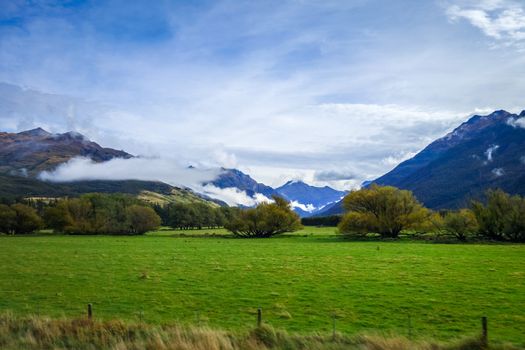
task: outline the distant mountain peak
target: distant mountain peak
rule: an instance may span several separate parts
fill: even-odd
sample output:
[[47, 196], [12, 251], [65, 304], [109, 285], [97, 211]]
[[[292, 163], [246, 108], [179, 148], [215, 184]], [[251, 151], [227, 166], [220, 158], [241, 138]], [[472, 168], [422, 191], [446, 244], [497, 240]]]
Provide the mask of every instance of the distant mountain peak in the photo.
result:
[[525, 110], [523, 110], [519, 115], [520, 119], [522, 117], [525, 117]]
[[40, 127], [37, 128], [25, 131], [18, 133], [20, 135], [34, 137], [44, 137], [53, 135]]
[[295, 180], [291, 180], [287, 181], [283, 186], [280, 187], [289, 186], [293, 186], [291, 185], [298, 186], [310, 186], [301, 180], [297, 180], [293, 179]]
[[74, 131], [70, 131], [60, 135], [63, 136], [67, 138], [78, 140], [86, 140], [85, 136], [82, 134], [78, 132]]
[[114, 158], [132, 158], [133, 156], [125, 152], [103, 147], [94, 142], [89, 141], [81, 134], [73, 131], [61, 134], [52, 134], [41, 128], [24, 131], [19, 133], [0, 133], [0, 174], [23, 172], [31, 177], [36, 177], [40, 172], [51, 170], [75, 157], [84, 157], [89, 158], [96, 162], [102, 162], [110, 160]]
[[[525, 164], [520, 158], [525, 152], [525, 132], [523, 128], [513, 127], [512, 122], [525, 115], [525, 111], [518, 115], [510, 113], [504, 110], [499, 110], [485, 116], [474, 116], [462, 124], [444, 137], [433, 142], [411, 159], [404, 161], [391, 171], [375, 180], [379, 185], [390, 185], [406, 189], [412, 190], [419, 199], [431, 208], [452, 208], [464, 206], [468, 206], [471, 199], [480, 197], [487, 188], [501, 188], [510, 193], [517, 194], [525, 194]], [[492, 167], [486, 167], [490, 163]], [[493, 154], [497, 148], [498, 152]]]

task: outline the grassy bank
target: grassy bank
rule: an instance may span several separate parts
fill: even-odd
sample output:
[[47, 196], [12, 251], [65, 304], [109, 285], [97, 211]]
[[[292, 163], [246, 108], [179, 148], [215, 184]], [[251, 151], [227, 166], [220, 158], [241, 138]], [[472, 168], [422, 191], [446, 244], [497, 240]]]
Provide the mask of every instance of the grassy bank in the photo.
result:
[[337, 330], [348, 334], [379, 332], [410, 335], [415, 339], [436, 339], [442, 341], [462, 336], [480, 334], [480, 316], [488, 316], [490, 337], [495, 343], [510, 342], [524, 346], [523, 330], [525, 326], [525, 245], [453, 245], [406, 242], [349, 242], [332, 235], [333, 229], [307, 229], [299, 234], [279, 238], [247, 240], [211, 236], [197, 237], [171, 237], [181, 231], [163, 231], [152, 236], [130, 237], [90, 236], [58, 236], [0, 237], [0, 256], [3, 266], [0, 270], [0, 311], [10, 310], [17, 315], [39, 314], [54, 317], [79, 317], [85, 315], [87, 302], [93, 304], [95, 317], [100, 320], [121, 319], [130, 322], [196, 324], [238, 332], [247, 331], [255, 325], [257, 308], [263, 308], [263, 319], [278, 328], [297, 333], [331, 332], [335, 315]]
[[154, 325], [125, 323], [121, 321], [110, 321], [100, 322], [83, 319], [52, 319], [41, 317], [15, 317], [9, 314], [1, 314], [0, 319], [0, 348], [5, 349], [116, 349], [120, 350], [133, 349], [222, 350], [262, 350], [266, 349], [307, 350], [403, 350], [407, 349], [418, 350], [437, 350], [518, 349], [510, 345], [500, 345], [485, 347], [480, 339], [472, 338], [441, 343], [429, 340], [411, 341], [401, 336], [391, 336], [363, 335], [350, 337], [340, 334], [330, 336], [318, 334], [306, 335], [292, 335], [265, 325], [247, 332], [230, 332], [201, 327], [170, 325]]

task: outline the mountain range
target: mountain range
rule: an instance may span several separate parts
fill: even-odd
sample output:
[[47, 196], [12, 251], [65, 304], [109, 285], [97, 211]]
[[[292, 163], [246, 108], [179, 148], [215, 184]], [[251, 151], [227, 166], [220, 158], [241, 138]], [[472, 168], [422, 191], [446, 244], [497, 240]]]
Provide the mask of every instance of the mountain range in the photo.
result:
[[289, 181], [285, 184], [275, 189], [262, 183], [257, 182], [247, 174], [237, 169], [230, 169], [222, 168], [221, 174], [214, 180], [208, 183], [221, 189], [234, 188], [245, 192], [250, 197], [254, 198], [258, 195], [262, 195], [269, 199], [275, 195], [281, 196], [289, 201], [294, 211], [302, 217], [310, 216], [314, 215], [328, 205], [341, 199], [347, 192], [343, 191], [338, 191], [327, 186], [323, 187], [318, 187], [309, 185], [301, 181]]
[[[499, 188], [511, 194], [525, 195], [525, 110], [519, 114], [513, 114], [503, 110], [499, 110], [485, 116], [475, 115], [448, 134], [430, 144], [412, 158], [401, 163], [391, 171], [367, 184], [389, 185], [404, 189], [411, 190], [418, 199], [429, 208], [436, 209], [468, 207], [472, 199], [482, 199], [484, 192], [490, 188]], [[319, 214], [324, 215], [339, 214], [344, 212], [340, 201]]]
[[29, 175], [31, 178], [37, 176], [40, 172], [53, 169], [57, 166], [75, 157], [86, 157], [91, 159], [96, 162], [103, 162], [115, 158], [123, 158], [128, 159], [134, 157], [126, 152], [102, 147], [96, 143], [85, 139], [83, 135], [74, 132], [70, 132], [61, 134], [52, 134], [40, 128], [18, 133], [0, 133], [0, 173], [9, 173], [15, 175]]
[[[52, 171], [62, 164], [76, 157], [88, 158], [95, 162], [105, 162], [116, 158], [129, 159], [135, 157], [124, 151], [103, 147], [87, 139], [79, 133], [71, 132], [60, 134], [52, 134], [40, 128], [16, 133], [0, 132], [0, 178], [2, 182], [0, 189], [0, 197], [52, 197], [81, 194], [91, 192], [102, 192], [107, 193], [120, 192], [133, 194], [154, 202], [167, 202], [174, 201], [193, 202], [202, 201], [217, 205], [225, 205], [224, 202], [193, 191], [187, 188], [180, 188], [156, 181], [120, 180], [100, 180], [53, 183], [39, 180], [38, 175], [45, 171]], [[301, 182], [290, 182], [276, 189], [258, 182], [239, 170], [222, 168], [218, 177], [212, 181], [203, 183], [204, 186], [209, 184], [221, 189], [233, 188], [244, 193], [251, 198], [261, 195], [268, 199], [275, 195], [280, 195], [291, 201], [294, 208], [301, 216], [311, 215], [326, 204], [342, 197], [345, 193], [327, 187], [323, 188], [314, 187]]]
[[[480, 199], [487, 188], [500, 188], [509, 193], [525, 195], [525, 111], [515, 114], [500, 110], [485, 116], [475, 115], [448, 134], [430, 144], [412, 158], [401, 163], [388, 173], [374, 180], [363, 183], [364, 188], [372, 184], [389, 185], [412, 191], [421, 202], [431, 209], [456, 208], [468, 206], [472, 199]], [[224, 203], [187, 189], [175, 187], [161, 182], [128, 180], [114, 181], [99, 180], [64, 183], [50, 183], [38, 180], [38, 173], [55, 169], [59, 165], [76, 157], [87, 157], [98, 163], [117, 158], [128, 159], [135, 157], [125, 151], [105, 148], [77, 133], [52, 134], [42, 129], [38, 128], [18, 133], [0, 132], [0, 196], [55, 196], [74, 195], [90, 192], [118, 192], [131, 193], [156, 202], [182, 201], [189, 202], [202, 201], [215, 205]], [[300, 181], [290, 181], [276, 189], [258, 182], [240, 170], [222, 168], [220, 174], [214, 180], [203, 183], [221, 189], [234, 189], [254, 199], [270, 198], [274, 195], [282, 196], [289, 201], [296, 212], [302, 216], [317, 216], [339, 214], [343, 212], [341, 200], [347, 193], [328, 187], [315, 187]]]
[[126, 193], [135, 195], [145, 200], [156, 203], [177, 202], [191, 203], [196, 202], [205, 202], [211, 205], [224, 205], [222, 201], [217, 201], [198, 194], [188, 189], [175, 187], [158, 181], [121, 180], [111, 181], [99, 180], [53, 183], [38, 180], [38, 176], [41, 172], [54, 170], [57, 166], [77, 157], [86, 157], [95, 162], [103, 162], [118, 158], [129, 159], [135, 157], [127, 152], [102, 147], [96, 143], [88, 140], [81, 133], [69, 132], [61, 134], [52, 134], [40, 128], [17, 133], [0, 132], [0, 197], [50, 197], [73, 196], [91, 192], [110, 193]]

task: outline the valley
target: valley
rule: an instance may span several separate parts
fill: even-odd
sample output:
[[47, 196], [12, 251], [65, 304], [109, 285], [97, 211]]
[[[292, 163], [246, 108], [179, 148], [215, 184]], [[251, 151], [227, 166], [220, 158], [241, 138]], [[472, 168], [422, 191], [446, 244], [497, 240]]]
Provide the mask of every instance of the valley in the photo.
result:
[[0, 273], [0, 308], [21, 315], [31, 314], [52, 316], [84, 317], [88, 302], [93, 304], [94, 317], [98, 320], [124, 319], [131, 322], [197, 324], [243, 332], [255, 326], [257, 308], [262, 308], [264, 322], [293, 333], [331, 332], [334, 314], [337, 321], [337, 330], [346, 334], [372, 333], [408, 335], [408, 316], [411, 316], [411, 335], [416, 339], [435, 339], [444, 341], [478, 334], [480, 316], [488, 316], [492, 343], [510, 342], [523, 346], [525, 291], [523, 245], [501, 244], [436, 244], [403, 240], [395, 242], [357, 242], [347, 240], [335, 234], [335, 228], [307, 228], [301, 231], [271, 239], [233, 239], [223, 230], [160, 231], [137, 237], [39, 235], [22, 237], [0, 237], [0, 259], [11, 262]]

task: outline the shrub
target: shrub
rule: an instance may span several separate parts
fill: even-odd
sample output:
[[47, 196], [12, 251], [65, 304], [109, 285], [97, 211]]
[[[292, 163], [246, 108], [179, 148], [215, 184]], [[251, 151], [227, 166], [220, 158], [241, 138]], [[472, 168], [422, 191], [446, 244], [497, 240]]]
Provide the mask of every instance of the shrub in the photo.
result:
[[442, 229], [445, 233], [454, 237], [461, 241], [465, 241], [479, 230], [479, 226], [476, 217], [472, 211], [468, 209], [462, 209], [455, 212], [449, 212], [444, 215], [442, 222]]
[[343, 205], [348, 212], [343, 218], [338, 227], [341, 233], [348, 234], [363, 234], [370, 232], [379, 233], [382, 237], [397, 238], [402, 230], [416, 227], [426, 221], [430, 215], [430, 211], [422, 206], [416, 199], [410, 191], [402, 190], [388, 186], [382, 187], [375, 184], [368, 188], [352, 192], [345, 197], [343, 201]]
[[517, 195], [512, 196], [500, 190], [489, 190], [486, 194], [487, 200], [486, 204], [479, 202], [473, 202], [472, 209], [479, 225], [479, 233], [487, 238], [497, 240], [504, 240], [518, 242], [525, 242], [525, 198]]
[[12, 231], [16, 234], [25, 234], [34, 232], [42, 227], [42, 219], [38, 215], [35, 209], [23, 204], [18, 203], [11, 205], [11, 208], [16, 214], [15, 222]]
[[287, 201], [280, 197], [273, 196], [274, 203], [261, 203], [256, 207], [240, 211], [235, 215], [225, 224], [225, 228], [237, 236], [242, 237], [269, 237], [287, 232], [293, 232], [302, 228], [299, 216], [293, 211]]
[[7, 205], [3, 204], [0, 204], [0, 232], [3, 233], [11, 233], [14, 231], [14, 227], [16, 224], [17, 217], [17, 213], [11, 208]]
[[137, 205], [132, 205], [126, 209], [127, 219], [129, 223], [130, 227], [130, 233], [137, 234], [144, 234], [145, 232], [153, 230], [159, 227], [161, 223], [160, 217], [157, 215], [153, 209], [148, 207]]

